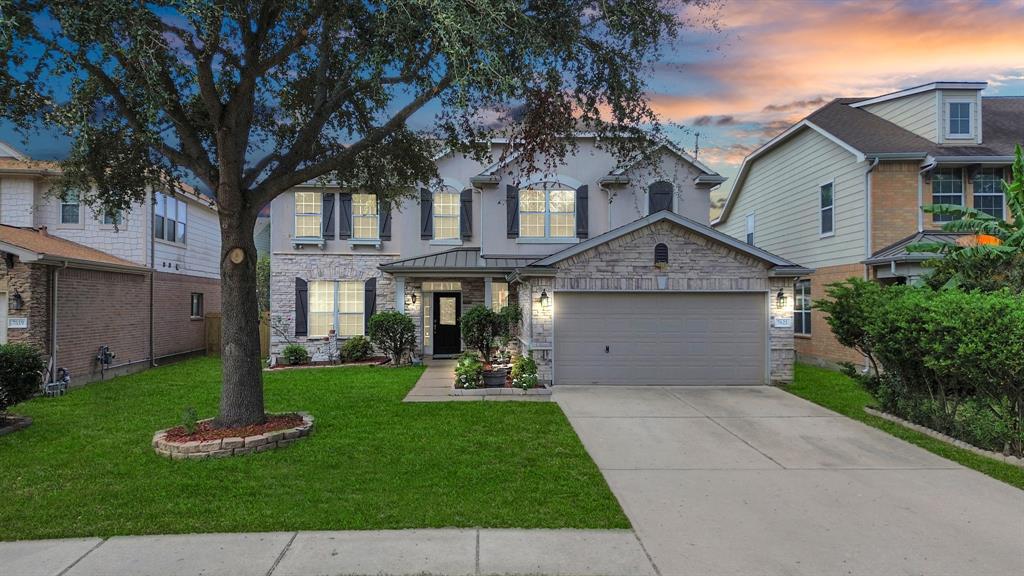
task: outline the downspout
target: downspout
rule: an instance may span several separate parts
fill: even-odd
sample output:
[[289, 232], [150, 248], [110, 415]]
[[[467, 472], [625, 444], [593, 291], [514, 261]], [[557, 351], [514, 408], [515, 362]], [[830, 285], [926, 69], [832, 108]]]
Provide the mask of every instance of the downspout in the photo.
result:
[[151, 196], [149, 204], [150, 208], [148, 219], [148, 223], [143, 227], [145, 241], [148, 242], [150, 249], [150, 272], [149, 295], [150, 300], [149, 305], [149, 354], [150, 366], [154, 367], [158, 366], [155, 355], [155, 314], [154, 310], [155, 302], [155, 242], [152, 229], [155, 218], [155, 192], [151, 192], [154, 196]]
[[[58, 345], [58, 292], [59, 272], [61, 268], [54, 267], [51, 272], [50, 322], [51, 338], [51, 365], [49, 378], [49, 382], [55, 381], [58, 368], [58, 357], [57, 353]], [[67, 268], [67, 263], [65, 260], [63, 268]]]
[[[879, 163], [880, 159], [876, 156], [865, 172], [866, 211], [865, 257], [870, 258], [873, 252], [872, 247], [872, 181], [871, 174], [875, 168]], [[865, 266], [864, 273], [865, 280], [869, 280], [868, 266]]]

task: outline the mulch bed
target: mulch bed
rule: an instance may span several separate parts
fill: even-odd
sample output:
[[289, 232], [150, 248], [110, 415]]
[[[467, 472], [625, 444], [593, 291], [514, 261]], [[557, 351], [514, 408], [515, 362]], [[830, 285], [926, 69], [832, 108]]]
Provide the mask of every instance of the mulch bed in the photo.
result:
[[7, 414], [5, 418], [0, 418], [0, 436], [15, 432], [26, 428], [32, 424], [32, 418], [26, 416], [22, 416], [11, 414]]
[[183, 443], [193, 441], [204, 441], [235, 437], [243, 438], [280, 430], [300, 427], [303, 423], [303, 417], [296, 413], [268, 415], [266, 423], [251, 426], [231, 428], [215, 428], [212, 420], [203, 421], [198, 424], [196, 432], [189, 435], [181, 425], [167, 430], [166, 435], [166, 440], [178, 443]]

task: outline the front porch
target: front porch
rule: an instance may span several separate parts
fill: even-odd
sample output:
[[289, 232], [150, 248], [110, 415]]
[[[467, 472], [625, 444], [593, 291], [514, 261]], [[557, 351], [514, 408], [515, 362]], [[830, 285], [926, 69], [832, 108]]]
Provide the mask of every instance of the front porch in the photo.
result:
[[482, 389], [461, 392], [480, 392], [480, 394], [453, 395], [453, 383], [455, 379], [454, 371], [457, 361], [453, 359], [436, 359], [432, 357], [424, 358], [425, 371], [415, 385], [402, 401], [408, 403], [426, 402], [473, 401], [514, 401], [545, 402], [551, 399], [550, 389], [538, 389], [526, 391], [514, 388]]

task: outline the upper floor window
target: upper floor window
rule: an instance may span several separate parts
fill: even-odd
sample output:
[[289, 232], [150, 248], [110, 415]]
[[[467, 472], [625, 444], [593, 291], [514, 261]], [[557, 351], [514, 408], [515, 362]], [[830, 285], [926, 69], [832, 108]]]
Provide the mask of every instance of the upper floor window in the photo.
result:
[[746, 218], [746, 243], [750, 245], [754, 245], [755, 239], [755, 214], [749, 214]]
[[951, 101], [947, 103], [947, 117], [946, 136], [950, 138], [969, 138], [973, 136], [972, 115], [972, 110], [973, 102], [969, 101]]
[[547, 183], [541, 188], [528, 188], [519, 191], [519, 199], [520, 221], [519, 236], [523, 238], [576, 238], [576, 190], [557, 183]]
[[433, 240], [460, 240], [460, 193], [451, 187], [446, 186], [434, 192], [433, 197]]
[[648, 214], [654, 214], [660, 211], [667, 210], [671, 211], [674, 210], [674, 189], [672, 183], [665, 181], [657, 181], [648, 186]]
[[[958, 168], [936, 169], [932, 175], [932, 204], [945, 204], [963, 206], [963, 187], [962, 170]], [[951, 215], [933, 214], [933, 222], [948, 222], [958, 219]]]
[[375, 194], [368, 194], [354, 193], [352, 196], [353, 239], [364, 239], [375, 240], [379, 238], [379, 218], [377, 198]]
[[795, 294], [794, 313], [794, 333], [801, 334], [807, 335], [811, 334], [811, 316], [812, 304], [810, 280], [801, 280], [795, 283], [794, 290]]
[[320, 238], [322, 233], [322, 194], [317, 192], [295, 192], [295, 237], [300, 238]]
[[820, 233], [824, 236], [834, 234], [834, 181], [821, 185], [819, 189], [820, 203]]
[[185, 243], [186, 239], [187, 211], [187, 204], [182, 200], [176, 198], [172, 195], [167, 195], [157, 192], [155, 196], [154, 219], [154, 237], [170, 242]]
[[1002, 169], [996, 168], [983, 168], [976, 171], [972, 179], [973, 189], [973, 207], [982, 212], [1002, 220], [1005, 216], [1004, 206], [1005, 202], [1002, 185]]
[[60, 224], [80, 224], [81, 206], [79, 195], [75, 192], [69, 192], [60, 200]]
[[101, 223], [104, 225], [109, 225], [118, 226], [123, 223], [122, 213], [119, 211], [112, 211], [104, 210], [101, 215]]

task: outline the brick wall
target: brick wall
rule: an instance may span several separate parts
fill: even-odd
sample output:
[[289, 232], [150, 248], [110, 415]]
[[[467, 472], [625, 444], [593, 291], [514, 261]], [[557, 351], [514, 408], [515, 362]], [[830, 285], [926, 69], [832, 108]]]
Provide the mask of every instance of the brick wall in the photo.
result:
[[[864, 359], [859, 353], [838, 343], [832, 333], [823, 312], [814, 309], [811, 314], [811, 336], [795, 335], [795, 347], [798, 360], [834, 368], [839, 362], [863, 363]], [[825, 297], [825, 286], [831, 283], [842, 281], [851, 277], [864, 278], [864, 266], [860, 264], [847, 265], [819, 268], [810, 276], [812, 301], [816, 301]]]
[[149, 344], [149, 279], [147, 275], [118, 273], [69, 268], [60, 270], [58, 275], [57, 338], [58, 347], [57, 354], [58, 366], [68, 368], [73, 384], [81, 384], [101, 378], [95, 358], [100, 345], [107, 345], [115, 355], [114, 366], [125, 365], [139, 369], [148, 366]]
[[[49, 279], [47, 267], [39, 265], [25, 265], [15, 256], [12, 269], [7, 267], [5, 258], [0, 258], [0, 292], [7, 293], [6, 301], [0, 304], [7, 307], [7, 318], [28, 318], [28, 329], [7, 328], [7, 341], [29, 344], [48, 354], [49, 346], [49, 323], [48, 318], [49, 296]], [[13, 308], [13, 295], [17, 292], [22, 296], [23, 307], [20, 311]]]
[[880, 162], [871, 173], [872, 197], [872, 253], [906, 238], [918, 230], [918, 173], [920, 169], [920, 162]]
[[219, 312], [221, 308], [220, 280], [179, 274], [156, 272], [154, 276], [154, 293], [155, 297], [154, 318], [154, 354], [158, 358], [205, 349], [205, 320], [191, 318], [191, 293], [203, 293], [204, 313]]

